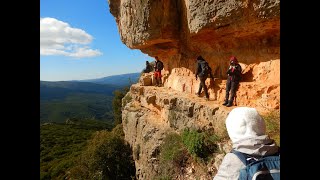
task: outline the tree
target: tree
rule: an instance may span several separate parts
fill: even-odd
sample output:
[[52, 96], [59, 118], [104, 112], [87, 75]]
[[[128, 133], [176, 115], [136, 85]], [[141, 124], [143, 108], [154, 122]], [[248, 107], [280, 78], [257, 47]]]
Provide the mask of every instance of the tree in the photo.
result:
[[[94, 136], [90, 142], [87, 149], [81, 156], [77, 163], [77, 166], [71, 170], [71, 178], [80, 179], [93, 179], [106, 180], [110, 179], [114, 180], [123, 179], [134, 179], [135, 175], [135, 168], [131, 150], [130, 146], [125, 142], [122, 136], [119, 136], [118, 132], [109, 132], [104, 130], [102, 131], [96, 132]], [[120, 127], [119, 131], [122, 129]]]

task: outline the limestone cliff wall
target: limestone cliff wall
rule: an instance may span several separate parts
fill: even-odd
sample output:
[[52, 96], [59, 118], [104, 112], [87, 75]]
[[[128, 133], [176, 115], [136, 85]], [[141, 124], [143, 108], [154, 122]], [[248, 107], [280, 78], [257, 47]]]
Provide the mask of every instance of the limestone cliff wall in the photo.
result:
[[[236, 55], [244, 70], [244, 83], [239, 92], [250, 90], [257, 92], [238, 95], [240, 105], [257, 106], [263, 106], [269, 108], [278, 108], [280, 97], [279, 92], [280, 74], [280, 0], [229, 0], [225, 1], [215, 0], [109, 0], [110, 10], [116, 20], [122, 42], [132, 49], [138, 49], [152, 57], [157, 56], [164, 62], [165, 66], [163, 71], [165, 87], [193, 94], [197, 91], [198, 82], [194, 79], [195, 59], [198, 55], [202, 55], [209, 63], [217, 80], [216, 82], [208, 81], [208, 85], [212, 87], [219, 86], [220, 89], [210, 91], [210, 98], [221, 101], [223, 97], [223, 85], [226, 78], [226, 73], [230, 55]], [[263, 67], [269, 69], [261, 78], [259, 72]], [[273, 97], [266, 95], [265, 91]]]
[[[133, 151], [136, 168], [136, 175], [138, 179], [153, 179], [158, 173], [160, 147], [163, 142], [164, 137], [171, 132], [181, 133], [186, 127], [203, 131], [210, 131], [222, 138], [227, 136], [224, 122], [230, 108], [222, 106], [216, 103], [210, 101], [206, 101], [202, 98], [197, 97], [193, 95], [183, 94], [175, 90], [170, 91], [164, 87], [142, 86], [138, 83], [131, 86], [130, 90], [122, 100], [123, 106], [122, 122], [125, 134], [125, 139], [131, 146]], [[191, 165], [184, 167], [186, 173], [178, 174], [176, 179], [195, 179], [201, 177], [201, 179], [211, 179], [218, 167], [225, 152], [230, 151], [231, 145], [229, 141], [221, 143], [221, 152], [215, 155], [216, 158], [204, 168], [200, 169], [200, 175], [196, 176], [197, 171], [188, 173], [187, 169], [192, 168]]]
[[[123, 125], [126, 139], [134, 151], [139, 149], [139, 156], [134, 155], [138, 179], [152, 179], [157, 172], [159, 147], [167, 132], [178, 132], [187, 127], [191, 127], [214, 132], [225, 136], [224, 121], [227, 115], [233, 107], [228, 108], [221, 105], [225, 94], [226, 72], [231, 54], [238, 58], [243, 70], [243, 78], [237, 93], [237, 105], [256, 107], [261, 113], [272, 110], [280, 110], [280, 0], [108, 0], [110, 9], [116, 21], [122, 42], [132, 49], [138, 49], [152, 57], [157, 56], [164, 62], [163, 79], [164, 87], [143, 86], [152, 84], [152, 73], [143, 75], [140, 82], [148, 82], [133, 85], [123, 102]], [[214, 81], [209, 79], [205, 82], [209, 88], [210, 100], [207, 102], [193, 94], [198, 90], [199, 82], [194, 79], [195, 59], [200, 54], [207, 60], [215, 75]], [[217, 154], [215, 159], [199, 179], [211, 179], [224, 154]], [[196, 179], [190, 172], [175, 179]], [[230, 149], [230, 141], [222, 143], [221, 148], [227, 151]]]

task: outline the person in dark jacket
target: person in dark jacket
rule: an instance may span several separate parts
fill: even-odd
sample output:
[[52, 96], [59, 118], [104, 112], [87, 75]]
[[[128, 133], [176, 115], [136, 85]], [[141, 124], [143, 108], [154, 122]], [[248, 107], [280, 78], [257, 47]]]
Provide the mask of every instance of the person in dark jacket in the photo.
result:
[[158, 57], [159, 56], [155, 56], [155, 60], [154, 71], [155, 69], [154, 73], [154, 77], [156, 82], [155, 86], [160, 86], [158, 87], [162, 86], [162, 81], [161, 77], [162, 79], [161, 71], [163, 67], [163, 62], [160, 61]]
[[[228, 74], [226, 85], [226, 91], [225, 100], [223, 104], [225, 106], [229, 107], [233, 105], [233, 102], [236, 95], [236, 91], [237, 91], [239, 86], [239, 82], [241, 78], [241, 75], [242, 69], [238, 62], [237, 58], [234, 56], [233, 55], [230, 59], [230, 65], [227, 71], [227, 76]], [[229, 100], [229, 93], [231, 90], [231, 95]]]
[[[249, 155], [255, 157], [259, 157], [271, 155], [275, 154], [280, 152], [280, 148], [273, 139], [270, 138], [266, 133], [266, 125], [264, 119], [260, 116], [258, 112], [255, 108], [247, 107], [236, 107], [229, 113], [226, 119], [226, 128], [229, 136], [232, 142], [232, 149]], [[246, 166], [234, 153], [230, 152], [225, 155], [220, 165], [217, 173], [212, 180], [239, 180], [240, 170], [246, 167]]]
[[143, 72], [146, 73], [148, 73], [152, 71], [153, 69], [149, 62], [150, 61], [146, 61], [146, 66]]
[[[204, 90], [206, 99], [207, 100], [209, 100], [209, 96], [207, 87], [205, 83], [205, 82], [208, 77], [209, 76], [212, 80], [213, 78], [213, 77], [211, 69], [208, 64], [202, 56], [198, 56], [196, 60], [197, 60], [196, 68], [195, 73], [195, 77], [197, 81], [197, 77], [199, 76], [200, 82], [198, 92], [195, 94], [199, 97], [203, 87]], [[204, 69], [205, 65], [206, 63], [207, 65], [207, 70]]]

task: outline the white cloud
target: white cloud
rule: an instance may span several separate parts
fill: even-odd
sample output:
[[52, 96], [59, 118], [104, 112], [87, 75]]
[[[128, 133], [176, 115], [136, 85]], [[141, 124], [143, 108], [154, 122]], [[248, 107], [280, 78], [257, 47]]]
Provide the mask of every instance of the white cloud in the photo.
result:
[[98, 50], [94, 50], [85, 45], [90, 44], [93, 39], [91, 35], [87, 33], [83, 30], [77, 28], [73, 28], [67, 23], [60, 21], [56, 19], [47, 17], [48, 18], [40, 18], [40, 55], [60, 55], [79, 58], [90, 57], [98, 56], [103, 54]]

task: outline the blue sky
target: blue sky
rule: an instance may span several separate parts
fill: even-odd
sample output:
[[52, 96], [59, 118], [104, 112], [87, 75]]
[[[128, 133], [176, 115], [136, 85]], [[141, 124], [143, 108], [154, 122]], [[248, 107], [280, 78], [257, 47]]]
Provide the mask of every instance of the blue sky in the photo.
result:
[[112, 75], [140, 72], [145, 66], [145, 60], [152, 61], [155, 60], [139, 50], [133, 50], [129, 48], [121, 42], [116, 23], [114, 18], [110, 13], [107, 0], [40, 0], [40, 80], [49, 81], [76, 80], [100, 78]]

